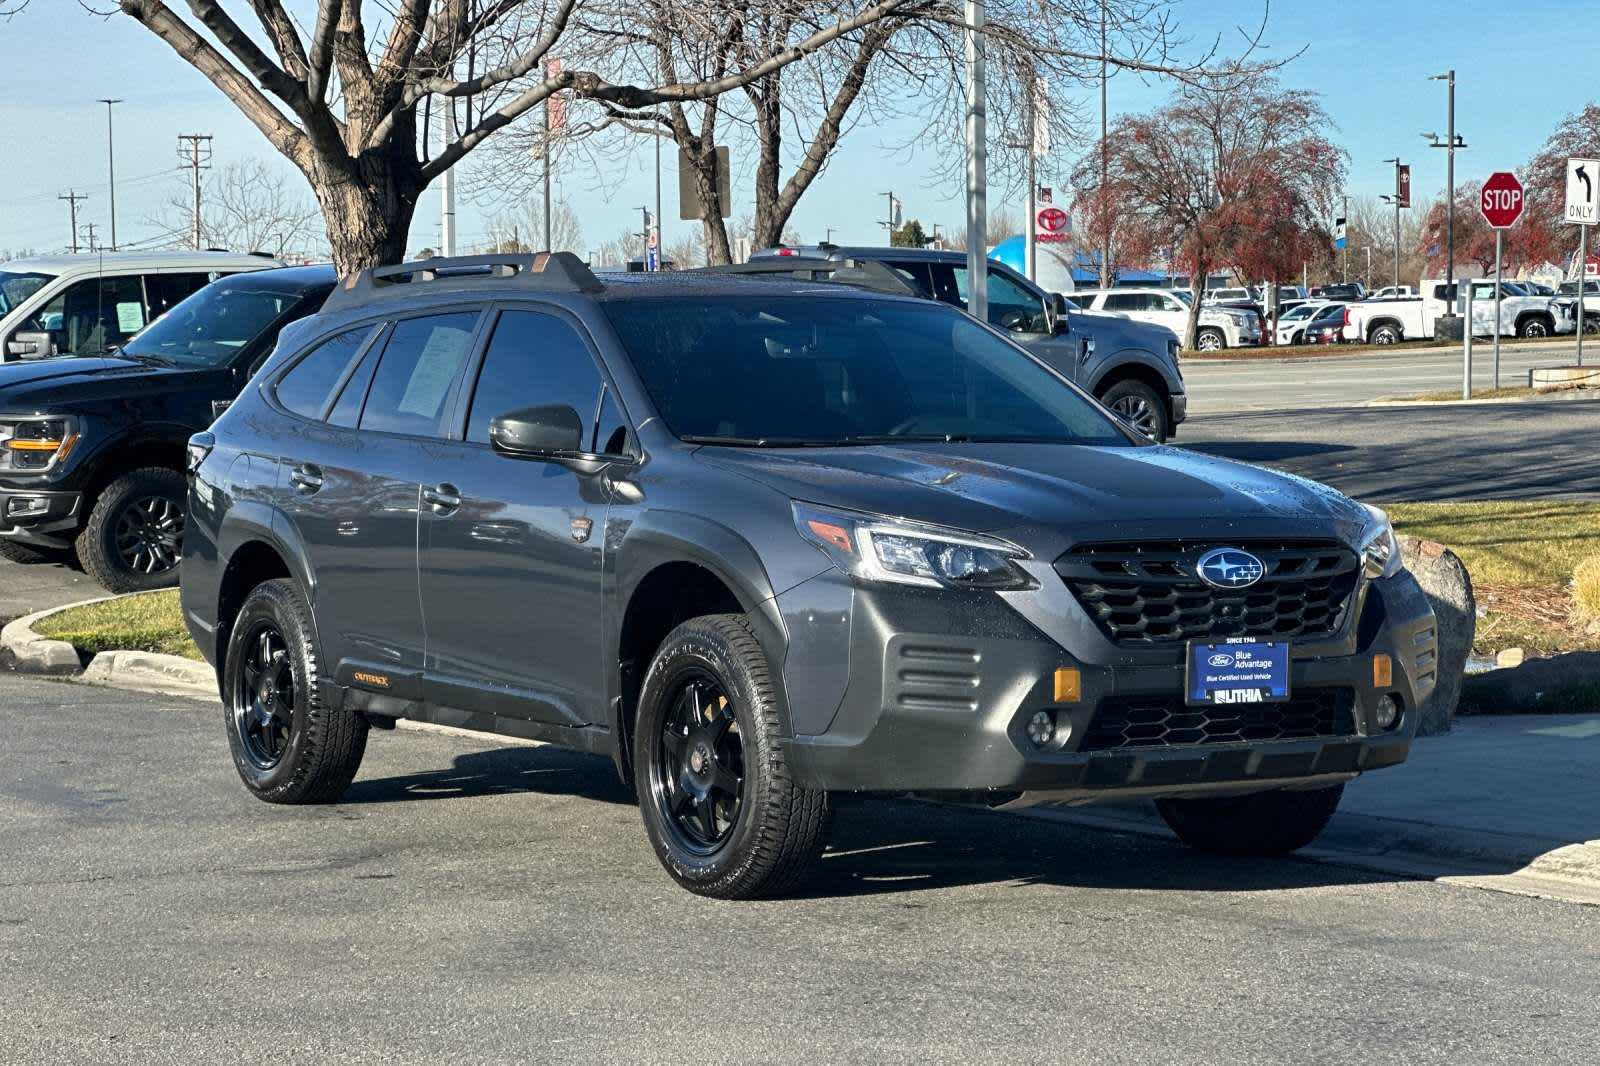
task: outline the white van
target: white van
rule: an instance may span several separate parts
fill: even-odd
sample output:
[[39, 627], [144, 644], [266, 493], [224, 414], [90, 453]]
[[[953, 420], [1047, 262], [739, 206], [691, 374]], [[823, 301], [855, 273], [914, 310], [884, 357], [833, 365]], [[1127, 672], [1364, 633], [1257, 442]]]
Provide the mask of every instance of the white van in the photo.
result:
[[221, 252], [84, 253], [79, 255], [0, 261], [0, 362], [68, 355], [98, 355], [118, 346], [184, 298], [222, 276], [280, 266], [281, 262], [261, 254]]

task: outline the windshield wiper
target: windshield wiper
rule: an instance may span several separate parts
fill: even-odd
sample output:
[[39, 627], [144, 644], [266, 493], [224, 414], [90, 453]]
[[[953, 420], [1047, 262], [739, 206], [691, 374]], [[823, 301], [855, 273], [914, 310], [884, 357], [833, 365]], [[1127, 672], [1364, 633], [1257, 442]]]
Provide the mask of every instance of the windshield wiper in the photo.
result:
[[805, 438], [781, 437], [754, 437], [711, 435], [684, 435], [679, 438], [687, 443], [707, 445], [762, 448], [776, 448], [813, 446], [823, 442]]
[[126, 358], [138, 362], [172, 368], [176, 368], [178, 364], [174, 361], [166, 357], [144, 352], [134, 353], [124, 349], [116, 353], [116, 357]]

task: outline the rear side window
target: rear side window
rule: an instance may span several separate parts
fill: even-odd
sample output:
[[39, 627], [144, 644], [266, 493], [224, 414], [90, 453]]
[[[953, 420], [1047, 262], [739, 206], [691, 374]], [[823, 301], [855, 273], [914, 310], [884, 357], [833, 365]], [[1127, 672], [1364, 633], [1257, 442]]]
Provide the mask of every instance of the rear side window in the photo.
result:
[[307, 419], [320, 419], [335, 389], [369, 334], [372, 327], [364, 326], [341, 333], [325, 341], [300, 360], [279, 379], [274, 389], [276, 400], [286, 409]]
[[468, 356], [479, 312], [470, 311], [406, 319], [396, 322], [378, 365], [359, 425], [364, 430], [420, 436], [441, 436], [444, 416], [456, 380]]
[[213, 278], [209, 273], [151, 274], [144, 279], [152, 318], [158, 317], [211, 282]]
[[586, 345], [571, 325], [552, 315], [525, 311], [506, 311], [500, 316], [484, 359], [471, 406], [467, 440], [487, 444], [489, 423], [496, 417], [526, 406], [565, 405], [575, 408], [585, 425], [592, 425], [599, 402], [602, 378]]

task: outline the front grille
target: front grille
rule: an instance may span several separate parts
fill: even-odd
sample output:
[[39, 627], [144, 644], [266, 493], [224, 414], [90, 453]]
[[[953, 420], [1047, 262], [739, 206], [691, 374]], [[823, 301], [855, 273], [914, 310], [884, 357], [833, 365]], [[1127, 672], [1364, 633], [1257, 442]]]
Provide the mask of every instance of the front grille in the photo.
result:
[[1142, 747], [1157, 747], [1271, 741], [1354, 735], [1354, 690], [1346, 688], [1303, 691], [1284, 703], [1268, 704], [1187, 706], [1181, 696], [1114, 696], [1103, 702], [1093, 717], [1079, 750], [1087, 752]]
[[[1352, 550], [1327, 541], [1276, 541], [1268, 543], [1236, 542], [1145, 542], [1080, 546], [1057, 561], [1055, 569], [1102, 631], [1118, 644], [1135, 645], [1197, 639], [1248, 637], [1275, 640], [1324, 637], [1337, 630], [1358, 578], [1360, 561]], [[1239, 547], [1262, 559], [1265, 574], [1254, 585], [1237, 590], [1216, 588], [1200, 580], [1195, 567], [1199, 556], [1217, 546]]]

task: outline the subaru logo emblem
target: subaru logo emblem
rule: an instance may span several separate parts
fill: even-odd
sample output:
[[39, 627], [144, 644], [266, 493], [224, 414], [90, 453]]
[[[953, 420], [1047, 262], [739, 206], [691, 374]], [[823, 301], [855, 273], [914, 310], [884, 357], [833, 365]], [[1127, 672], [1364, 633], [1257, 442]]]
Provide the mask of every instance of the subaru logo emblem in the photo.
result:
[[1252, 554], [1237, 548], [1218, 548], [1206, 552], [1199, 557], [1196, 566], [1197, 575], [1207, 584], [1221, 589], [1240, 589], [1253, 585], [1265, 575], [1265, 567], [1261, 560]]

